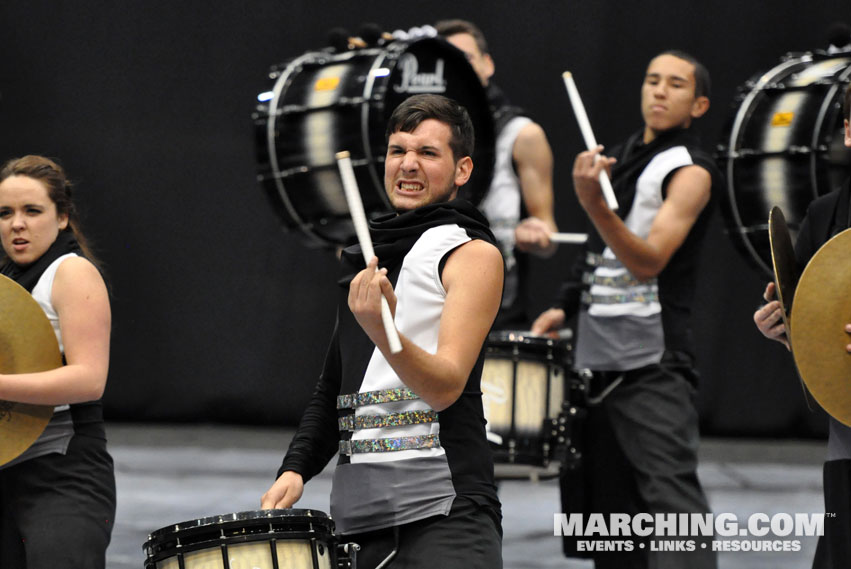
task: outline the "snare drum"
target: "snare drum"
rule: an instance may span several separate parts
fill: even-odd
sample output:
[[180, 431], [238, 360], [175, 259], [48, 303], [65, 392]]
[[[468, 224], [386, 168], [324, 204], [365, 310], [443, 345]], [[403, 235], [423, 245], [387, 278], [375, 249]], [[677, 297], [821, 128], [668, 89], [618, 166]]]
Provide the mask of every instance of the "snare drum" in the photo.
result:
[[423, 38], [416, 40], [400, 40], [377, 46], [340, 52], [324, 51], [309, 52], [270, 70], [270, 89], [260, 94], [254, 118], [259, 168], [258, 178], [287, 229], [299, 229], [308, 244], [330, 247], [349, 244], [356, 236], [350, 217], [335, 154], [346, 149], [350, 154], [367, 218], [392, 211], [384, 188], [385, 128], [391, 112], [408, 96], [420, 93], [437, 93], [453, 99], [464, 106], [469, 113], [475, 130], [474, 172], [460, 195], [477, 204], [488, 189], [493, 167], [494, 129], [492, 116], [484, 87], [461, 51], [440, 38]]
[[851, 52], [788, 54], [777, 66], [752, 78], [741, 87], [734, 104], [735, 109], [719, 149], [718, 157], [726, 175], [727, 191], [723, 204], [727, 227], [737, 247], [767, 275], [773, 275], [768, 232], [768, 214], [773, 205], [781, 208], [794, 237], [810, 202], [838, 187], [851, 164], [851, 155], [843, 144], [842, 96], [851, 76]]
[[144, 569], [338, 569], [337, 543], [332, 519], [321, 511], [298, 509], [280, 509], [243, 512], [198, 519], [168, 526], [153, 532], [144, 546], [146, 557]]
[[562, 411], [566, 396], [567, 383], [565, 370], [569, 368], [572, 347], [568, 339], [554, 339], [530, 336], [523, 332], [511, 331], [499, 331], [489, 334], [486, 349], [486, 356], [482, 373], [481, 384], [484, 413], [487, 423], [487, 436], [492, 445], [496, 462], [514, 463], [547, 466], [553, 449], [550, 432]]

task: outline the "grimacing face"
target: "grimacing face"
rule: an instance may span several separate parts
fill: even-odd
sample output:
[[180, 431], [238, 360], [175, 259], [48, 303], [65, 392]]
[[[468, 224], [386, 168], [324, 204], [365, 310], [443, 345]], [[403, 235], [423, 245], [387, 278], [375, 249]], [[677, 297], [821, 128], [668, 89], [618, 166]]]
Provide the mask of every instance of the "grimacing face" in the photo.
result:
[[39, 259], [55, 241], [59, 233], [68, 226], [68, 215], [58, 214], [55, 203], [50, 199], [47, 188], [41, 181], [27, 176], [14, 175], [7, 178], [0, 184], [0, 240], [7, 256], [18, 265], [27, 265]]
[[411, 132], [398, 131], [390, 135], [385, 163], [385, 189], [392, 206], [398, 211], [409, 211], [429, 204], [449, 201], [455, 197], [458, 187], [467, 182], [472, 172], [472, 161], [470, 157], [464, 157], [456, 161], [449, 143], [451, 139], [451, 130], [448, 125], [435, 119], [426, 119]]

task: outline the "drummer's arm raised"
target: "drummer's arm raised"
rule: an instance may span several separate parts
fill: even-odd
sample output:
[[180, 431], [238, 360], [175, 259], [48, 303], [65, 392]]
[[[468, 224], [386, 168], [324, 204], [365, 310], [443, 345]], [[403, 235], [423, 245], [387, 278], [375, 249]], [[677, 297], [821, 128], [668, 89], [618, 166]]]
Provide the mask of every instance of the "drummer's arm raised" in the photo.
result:
[[52, 291], [52, 302], [58, 315], [67, 365], [48, 371], [22, 374], [0, 375], [0, 399], [30, 404], [55, 405], [84, 402], [100, 399], [103, 393], [108, 375], [111, 316], [107, 290], [99, 271], [87, 260], [81, 257], [72, 257], [63, 261], [57, 271]]
[[395, 309], [395, 296], [391, 285], [383, 272], [375, 272], [376, 258], [351, 282], [349, 297], [349, 306], [362, 328], [376, 345], [402, 381], [431, 407], [437, 411], [444, 410], [456, 401], [462, 392], [499, 308], [503, 281], [503, 262], [499, 249], [481, 240], [472, 240], [458, 247], [448, 257], [442, 275], [442, 281], [446, 294], [443, 310], [440, 320], [437, 350], [434, 354], [427, 352], [400, 333], [403, 350], [395, 354], [391, 353], [380, 318], [379, 290], [387, 297], [392, 309]]
[[665, 267], [673, 255], [685, 240], [701, 212], [710, 201], [712, 177], [705, 168], [695, 165], [684, 166], [675, 171], [667, 185], [667, 195], [652, 224], [648, 236], [644, 239], [633, 233], [606, 203], [598, 180], [600, 171], [613, 163], [613, 159], [600, 159], [595, 162], [594, 157], [601, 151], [602, 147], [581, 153], [575, 161], [573, 174], [575, 189], [580, 202], [602, 238], [615, 255], [636, 278], [643, 281], [656, 277]]

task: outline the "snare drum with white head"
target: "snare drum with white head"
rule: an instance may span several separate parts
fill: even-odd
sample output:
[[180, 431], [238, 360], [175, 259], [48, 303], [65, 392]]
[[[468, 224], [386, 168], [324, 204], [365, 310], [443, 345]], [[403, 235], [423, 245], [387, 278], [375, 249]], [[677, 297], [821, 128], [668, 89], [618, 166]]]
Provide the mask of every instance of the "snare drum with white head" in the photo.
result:
[[484, 413], [487, 423], [487, 435], [492, 445], [496, 462], [546, 466], [551, 457], [553, 443], [549, 434], [552, 426], [562, 412], [567, 392], [566, 369], [569, 369], [572, 347], [568, 338], [555, 339], [530, 335], [526, 332], [514, 331], [497, 331], [489, 334], [486, 349], [486, 357], [482, 373], [481, 384]]
[[144, 545], [146, 556], [144, 569], [338, 569], [338, 554], [333, 522], [329, 516], [317, 510], [293, 509], [250, 511], [203, 518], [171, 525], [154, 531]]

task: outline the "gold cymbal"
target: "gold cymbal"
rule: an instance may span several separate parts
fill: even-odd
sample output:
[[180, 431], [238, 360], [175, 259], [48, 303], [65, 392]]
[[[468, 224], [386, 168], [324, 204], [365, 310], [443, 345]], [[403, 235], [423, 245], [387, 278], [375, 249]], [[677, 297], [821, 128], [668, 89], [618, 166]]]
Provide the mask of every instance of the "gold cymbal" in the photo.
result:
[[851, 323], [851, 228], [832, 238], [817, 251], [804, 270], [798, 283], [794, 298], [794, 325], [791, 330], [793, 354], [799, 373], [817, 402], [832, 416], [844, 424], [851, 426], [851, 354], [847, 353], [845, 346], [851, 342], [851, 336], [844, 331], [845, 324]]
[[769, 216], [769, 235], [777, 298], [782, 308], [781, 315], [787, 331], [787, 338], [790, 338], [790, 327], [789, 316], [792, 302], [794, 298], [798, 277], [797, 263], [794, 249], [786, 221], [781, 209], [775, 205], [771, 210]]
[[[54, 369], [63, 365], [54, 331], [44, 312], [32, 296], [22, 287], [7, 277], [0, 275], [0, 351], [0, 373], [7, 374], [36, 372]], [[0, 465], [7, 463], [21, 454], [40, 436], [53, 414], [53, 406], [32, 405], [0, 400]]]

